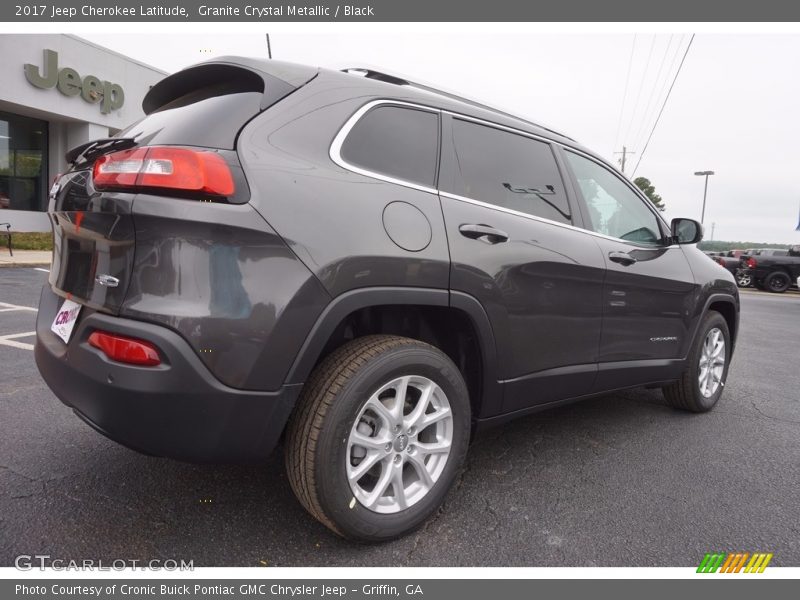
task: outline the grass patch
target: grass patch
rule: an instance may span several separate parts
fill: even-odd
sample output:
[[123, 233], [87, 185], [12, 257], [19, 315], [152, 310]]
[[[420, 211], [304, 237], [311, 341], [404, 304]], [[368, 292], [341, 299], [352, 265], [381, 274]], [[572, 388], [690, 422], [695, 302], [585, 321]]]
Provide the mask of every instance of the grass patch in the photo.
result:
[[[52, 232], [12, 232], [12, 248], [15, 250], [34, 250], [51, 251], [53, 248]], [[4, 246], [7, 242], [5, 236], [0, 236], [0, 246]]]

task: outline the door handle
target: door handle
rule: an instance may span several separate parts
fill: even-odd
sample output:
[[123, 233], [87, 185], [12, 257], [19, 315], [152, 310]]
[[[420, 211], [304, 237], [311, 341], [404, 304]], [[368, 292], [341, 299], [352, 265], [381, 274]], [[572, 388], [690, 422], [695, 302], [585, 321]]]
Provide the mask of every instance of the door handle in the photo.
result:
[[620, 264], [624, 266], [629, 266], [637, 262], [637, 259], [625, 252], [619, 251], [609, 252], [609, 260]]
[[508, 234], [502, 231], [485, 224], [464, 224], [459, 227], [460, 233], [467, 238], [479, 240], [489, 244], [495, 244], [504, 242], [508, 240]]

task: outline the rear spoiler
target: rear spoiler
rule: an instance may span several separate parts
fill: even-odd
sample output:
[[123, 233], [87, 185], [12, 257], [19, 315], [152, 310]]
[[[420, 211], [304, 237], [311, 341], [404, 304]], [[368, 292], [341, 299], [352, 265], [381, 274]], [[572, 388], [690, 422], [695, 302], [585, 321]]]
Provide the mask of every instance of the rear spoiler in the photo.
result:
[[65, 159], [68, 164], [74, 164], [80, 157], [84, 160], [89, 160], [94, 156], [113, 150], [119, 150], [129, 148], [135, 145], [135, 140], [132, 138], [102, 138], [84, 143], [69, 150], [65, 155]]
[[250, 92], [259, 92], [263, 94], [261, 105], [262, 110], [272, 105], [315, 77], [320, 69], [288, 62], [239, 57], [222, 57], [189, 67], [167, 77], [153, 86], [144, 97], [142, 105], [145, 114], [149, 114], [200, 87], [214, 85], [225, 89], [227, 93]]

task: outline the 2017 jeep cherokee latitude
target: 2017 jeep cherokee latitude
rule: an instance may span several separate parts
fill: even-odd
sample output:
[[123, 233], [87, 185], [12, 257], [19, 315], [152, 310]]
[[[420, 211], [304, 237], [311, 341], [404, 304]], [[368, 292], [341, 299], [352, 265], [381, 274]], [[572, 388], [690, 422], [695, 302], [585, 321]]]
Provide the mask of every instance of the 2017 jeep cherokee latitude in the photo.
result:
[[723, 391], [738, 326], [739, 298], [732, 276], [695, 248], [703, 233], [696, 221], [676, 219], [670, 228], [634, 186], [601, 158], [561, 134], [480, 104], [375, 71], [341, 72], [257, 59], [221, 58], [174, 73], [153, 87], [142, 102], [146, 117], [115, 137], [82, 145], [67, 154], [73, 167], [52, 186], [49, 211], [55, 244], [50, 278], [41, 295], [35, 354], [40, 372], [57, 396], [91, 426], [114, 440], [145, 453], [193, 461], [263, 460], [283, 437], [289, 482], [305, 508], [334, 532], [358, 540], [387, 540], [417, 527], [438, 508], [462, 464], [472, 431], [560, 403], [642, 385], [661, 385], [670, 405], [696, 412], [711, 410]]

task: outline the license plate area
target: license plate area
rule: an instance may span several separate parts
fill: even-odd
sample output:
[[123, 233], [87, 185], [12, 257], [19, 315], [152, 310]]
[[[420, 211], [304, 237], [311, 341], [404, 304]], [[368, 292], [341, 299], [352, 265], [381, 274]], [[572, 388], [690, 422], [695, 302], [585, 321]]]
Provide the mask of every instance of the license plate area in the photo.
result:
[[51, 326], [51, 331], [53, 332], [67, 344], [70, 339], [76, 322], [80, 313], [82, 306], [74, 301], [66, 299], [62, 304], [55, 317]]

